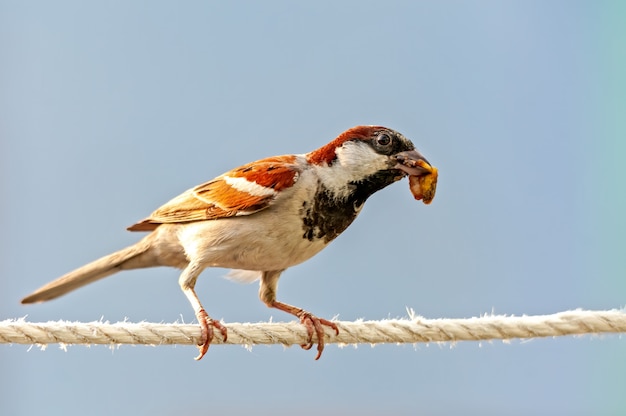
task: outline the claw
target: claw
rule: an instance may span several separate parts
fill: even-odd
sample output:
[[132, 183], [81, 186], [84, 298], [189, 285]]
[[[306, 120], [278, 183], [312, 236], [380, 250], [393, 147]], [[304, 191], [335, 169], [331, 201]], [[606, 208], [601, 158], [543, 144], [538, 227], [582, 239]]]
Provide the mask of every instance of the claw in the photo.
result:
[[199, 355], [193, 359], [198, 360], [202, 359], [208, 350], [210, 344], [214, 337], [213, 327], [219, 330], [222, 336], [224, 343], [227, 339], [227, 328], [217, 321], [209, 317], [205, 310], [201, 308], [196, 315], [201, 327], [201, 341], [198, 345]]
[[298, 315], [302, 324], [306, 327], [308, 335], [306, 344], [301, 344], [302, 349], [308, 350], [312, 348], [313, 344], [313, 333], [315, 332], [318, 341], [317, 354], [314, 360], [318, 360], [321, 356], [325, 345], [324, 337], [325, 335], [323, 326], [327, 326], [333, 329], [338, 336], [339, 332], [337, 325], [334, 323], [325, 319], [319, 318], [306, 311], [302, 311]]
[[317, 341], [318, 345], [315, 360], [319, 359], [324, 349], [325, 340], [324, 342], [325, 333], [323, 326], [327, 326], [333, 329], [336, 335], [339, 335], [339, 330], [336, 324], [328, 320], [319, 318], [308, 312], [300, 308], [274, 300], [271, 303], [267, 302], [268, 306], [278, 309], [296, 316], [305, 327], [307, 331], [307, 342], [300, 345], [303, 349], [307, 350], [311, 349], [314, 343], [313, 340], [313, 334], [315, 333], [317, 337]]

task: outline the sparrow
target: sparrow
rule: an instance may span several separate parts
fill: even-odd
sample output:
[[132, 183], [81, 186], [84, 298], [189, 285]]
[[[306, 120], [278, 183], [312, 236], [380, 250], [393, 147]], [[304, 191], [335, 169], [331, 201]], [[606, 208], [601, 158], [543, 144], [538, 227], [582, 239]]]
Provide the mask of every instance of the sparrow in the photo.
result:
[[277, 300], [277, 284], [283, 271], [310, 258], [322, 250], [353, 222], [371, 195], [408, 175], [419, 178], [432, 172], [431, 165], [415, 148], [412, 142], [396, 131], [382, 126], [356, 126], [342, 133], [328, 144], [306, 154], [294, 154], [270, 157], [241, 166], [184, 192], [163, 205], [145, 219], [129, 227], [129, 231], [150, 233], [137, 243], [87, 264], [45, 285], [22, 300], [23, 305], [46, 301], [123, 270], [161, 266], [174, 267], [183, 270], [177, 282], [192, 306], [201, 328], [198, 361], [205, 355], [214, 336], [214, 330], [219, 331], [225, 341], [227, 337], [227, 328], [208, 315], [194, 289], [198, 277], [205, 268], [214, 267], [234, 269], [231, 275], [235, 279], [260, 282], [259, 297], [267, 306], [295, 315], [306, 328], [308, 337], [302, 348], [309, 349], [314, 345], [313, 334], [317, 337], [317, 361], [324, 350], [324, 325], [339, 333], [337, 325], [300, 308]]

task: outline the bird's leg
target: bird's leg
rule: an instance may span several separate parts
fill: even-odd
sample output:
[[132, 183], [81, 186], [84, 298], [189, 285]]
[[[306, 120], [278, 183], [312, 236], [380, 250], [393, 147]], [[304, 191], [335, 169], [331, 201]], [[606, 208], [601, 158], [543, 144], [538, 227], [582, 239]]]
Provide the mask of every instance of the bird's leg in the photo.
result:
[[179, 284], [183, 292], [191, 304], [201, 327], [201, 342], [198, 344], [199, 354], [194, 360], [200, 360], [206, 353], [214, 337], [214, 333], [213, 328], [218, 329], [221, 333], [224, 343], [227, 339], [227, 329], [220, 322], [210, 318], [201, 303], [194, 289], [197, 277], [203, 269], [192, 263], [187, 266], [183, 271], [179, 279]]
[[282, 271], [277, 271], [263, 272], [260, 283], [260, 288], [259, 295], [262, 301], [269, 307], [278, 309], [298, 317], [301, 323], [306, 327], [308, 335], [307, 339], [307, 343], [300, 345], [303, 349], [307, 350], [311, 348], [313, 344], [313, 334], [316, 333], [318, 346], [315, 360], [319, 359], [324, 349], [325, 344], [324, 339], [325, 334], [323, 326], [327, 326], [333, 329], [337, 335], [340, 333], [336, 324], [325, 319], [319, 318], [308, 312], [302, 309], [276, 300], [276, 291], [279, 277]]
[[313, 333], [315, 333], [318, 341], [317, 354], [314, 360], [318, 360], [321, 356], [325, 345], [324, 338], [325, 334], [323, 326], [328, 326], [334, 330], [336, 335], [338, 335], [339, 331], [336, 324], [323, 318], [318, 318], [309, 312], [297, 307], [277, 301], [274, 301], [270, 306], [291, 314], [299, 318], [301, 323], [305, 325], [308, 334], [307, 343], [300, 346], [304, 349], [307, 350], [311, 348], [313, 344]]
[[[224, 342], [227, 341], [227, 328], [223, 326], [220, 322], [209, 317], [209, 316], [203, 307], [199, 307], [201, 308], [195, 313], [201, 327], [201, 343], [198, 343], [199, 355], [193, 359], [200, 360], [206, 353], [214, 337], [213, 327], [220, 331]], [[195, 293], [192, 288], [193, 296]]]

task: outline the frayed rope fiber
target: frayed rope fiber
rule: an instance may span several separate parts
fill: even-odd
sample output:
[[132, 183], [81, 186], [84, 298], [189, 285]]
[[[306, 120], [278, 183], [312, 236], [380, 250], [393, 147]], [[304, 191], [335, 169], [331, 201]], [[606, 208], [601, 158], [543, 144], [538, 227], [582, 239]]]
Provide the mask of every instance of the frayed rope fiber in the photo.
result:
[[[326, 329], [325, 342], [341, 344], [418, 343], [522, 339], [571, 335], [610, 333], [626, 333], [626, 313], [622, 310], [595, 311], [575, 310], [548, 315], [520, 316], [488, 315], [464, 319], [427, 319], [416, 315], [409, 309], [409, 319], [388, 319], [377, 321], [335, 321], [339, 329], [339, 336], [330, 329]], [[165, 345], [177, 344], [186, 345], [196, 345], [200, 338], [200, 327], [196, 324], [165, 324], [120, 322], [116, 323], [100, 322], [83, 323], [59, 321], [43, 323], [32, 323], [19, 318], [0, 321], [0, 343], [31, 344], [44, 345], [57, 343], [62, 345], [79, 344], [105, 344], [109, 345], [130, 344]], [[251, 345], [266, 344], [298, 345], [306, 342], [306, 329], [298, 322], [281, 323], [226, 323], [228, 334], [227, 344]], [[218, 330], [212, 344], [224, 344]]]

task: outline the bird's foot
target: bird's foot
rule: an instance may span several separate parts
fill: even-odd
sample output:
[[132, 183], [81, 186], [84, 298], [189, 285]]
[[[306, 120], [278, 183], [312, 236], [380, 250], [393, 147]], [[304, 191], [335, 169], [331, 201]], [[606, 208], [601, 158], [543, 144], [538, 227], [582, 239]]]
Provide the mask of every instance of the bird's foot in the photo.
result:
[[220, 322], [210, 318], [204, 308], [202, 308], [195, 314], [201, 326], [201, 342], [198, 344], [199, 354], [194, 360], [201, 360], [208, 350], [210, 344], [214, 337], [213, 327], [219, 330], [222, 336], [224, 343], [227, 339], [227, 328], [223, 326]]
[[309, 350], [313, 345], [313, 333], [316, 334], [318, 343], [317, 352], [315, 359], [316, 361], [320, 358], [325, 346], [324, 336], [325, 334], [323, 326], [327, 326], [333, 329], [336, 335], [339, 335], [339, 330], [336, 324], [325, 319], [319, 318], [307, 311], [301, 310], [296, 316], [300, 319], [301, 323], [306, 327], [308, 335], [307, 343], [301, 345], [302, 349]]

